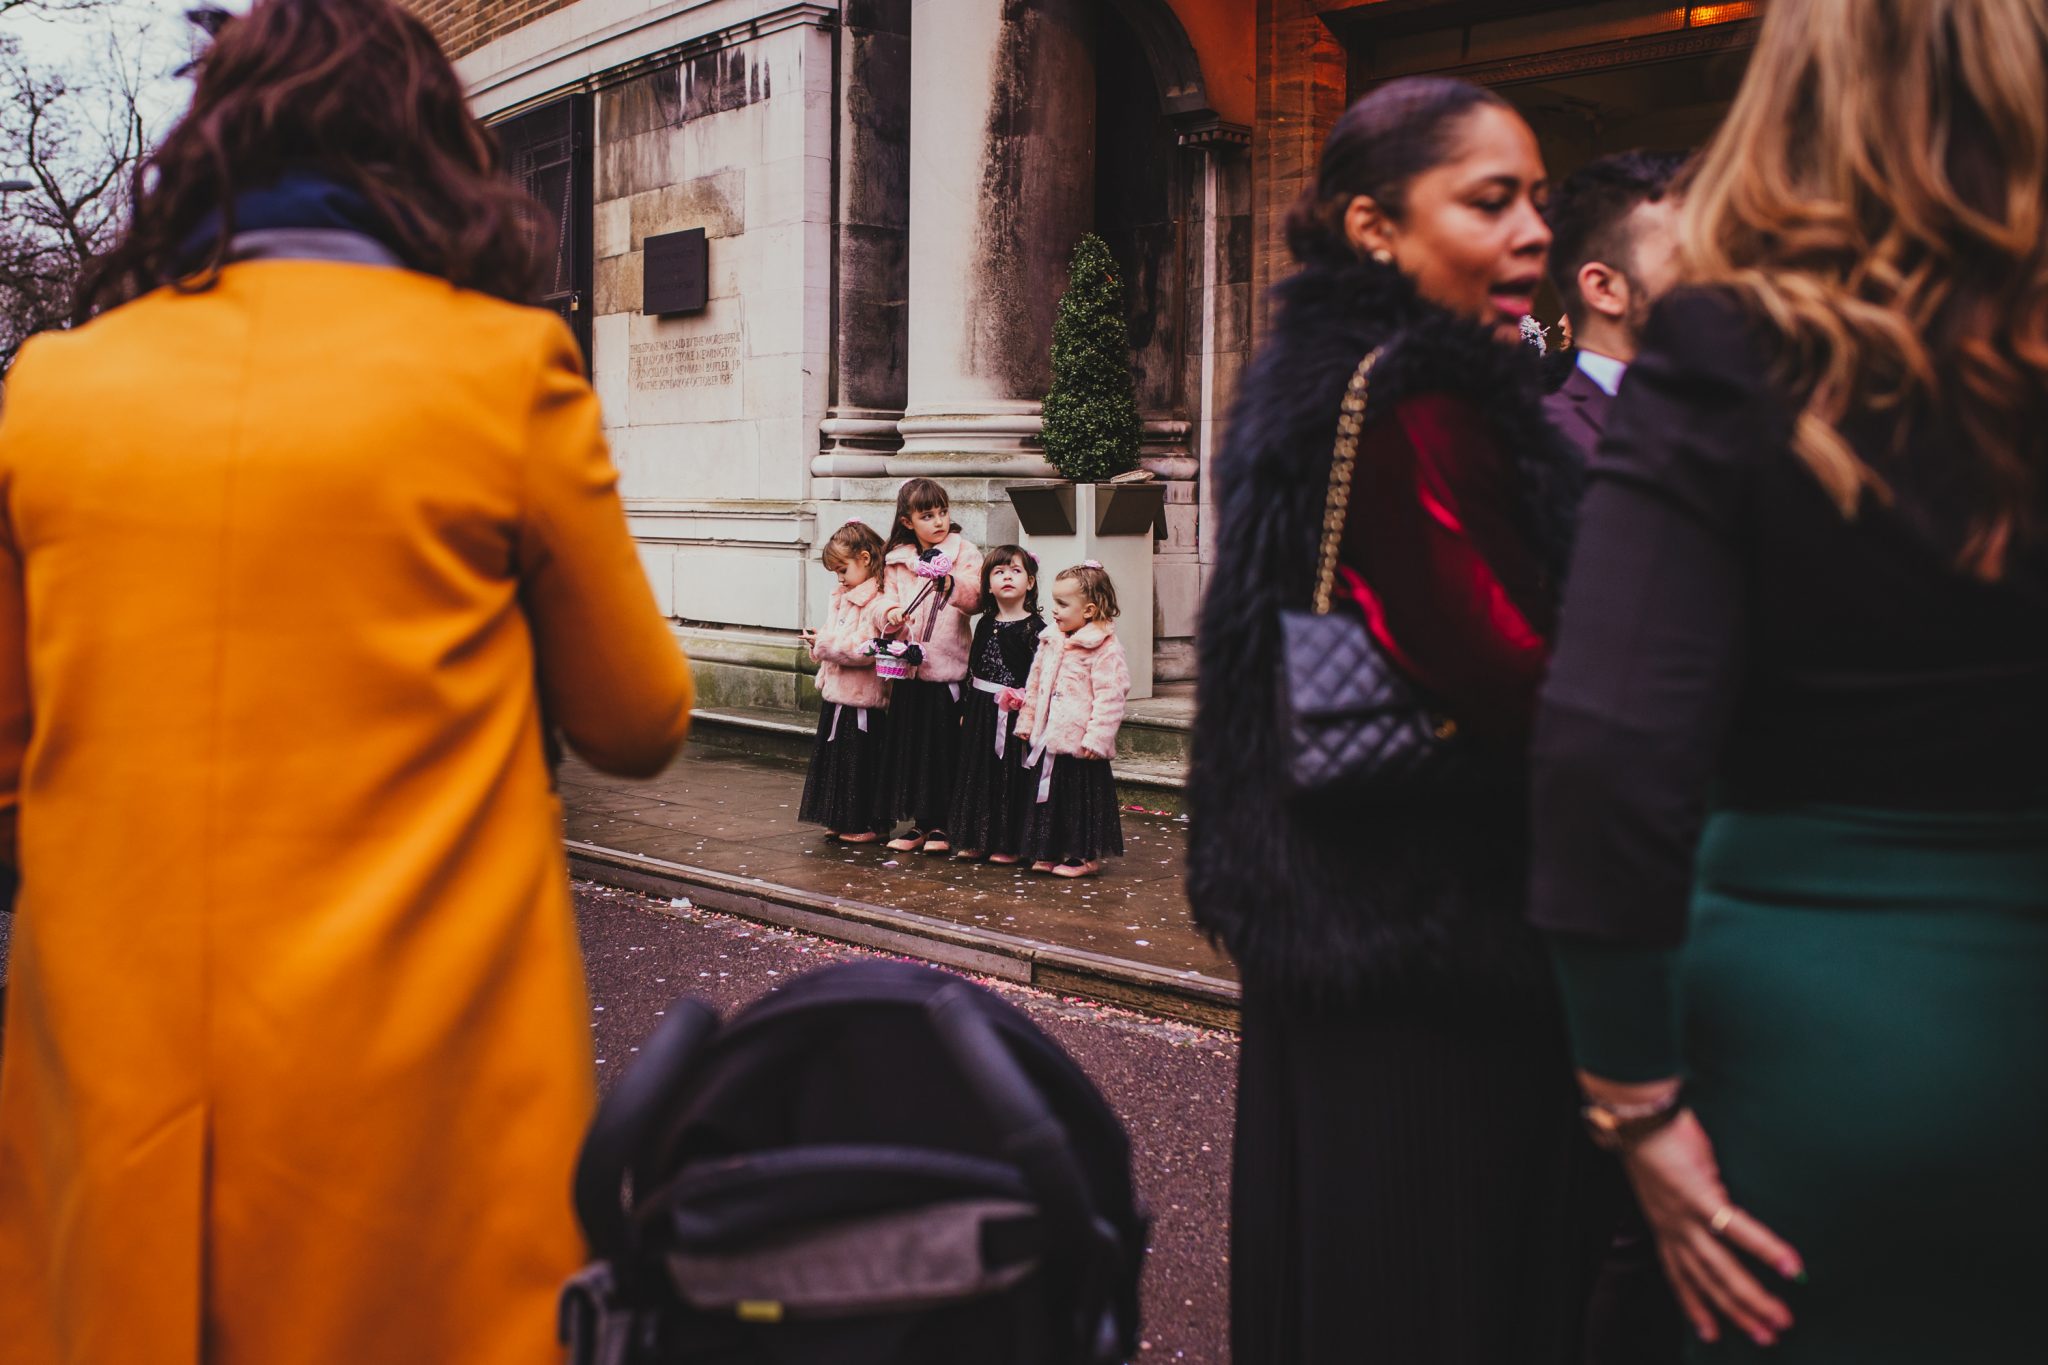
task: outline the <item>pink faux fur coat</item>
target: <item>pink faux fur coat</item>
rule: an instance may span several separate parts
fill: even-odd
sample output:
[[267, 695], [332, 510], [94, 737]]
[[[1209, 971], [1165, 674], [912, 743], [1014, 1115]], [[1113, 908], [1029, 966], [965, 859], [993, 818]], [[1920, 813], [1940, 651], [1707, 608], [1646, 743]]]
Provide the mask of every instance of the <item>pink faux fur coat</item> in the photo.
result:
[[1112, 757], [1132, 682], [1125, 653], [1110, 623], [1092, 622], [1068, 636], [1055, 626], [1043, 631], [1025, 691], [1025, 701], [1016, 732], [1018, 738], [1055, 755], [1073, 756], [1084, 748], [1103, 758]]
[[867, 708], [887, 706], [889, 684], [874, 673], [873, 658], [860, 654], [860, 647], [884, 632], [884, 615], [889, 603], [879, 578], [871, 577], [851, 588], [835, 587], [831, 596], [827, 617], [811, 647], [811, 656], [818, 662], [817, 684], [821, 698], [828, 703]]
[[[941, 600], [936, 592], [924, 600], [898, 637], [921, 645], [925, 658], [917, 676], [920, 680], [952, 683], [967, 677], [971, 636], [970, 617], [979, 610], [983, 554], [956, 530], [939, 548], [953, 560], [951, 596]], [[901, 545], [888, 552], [885, 563], [885, 593], [891, 605], [908, 606], [927, 582], [914, 573], [919, 551], [912, 545]]]

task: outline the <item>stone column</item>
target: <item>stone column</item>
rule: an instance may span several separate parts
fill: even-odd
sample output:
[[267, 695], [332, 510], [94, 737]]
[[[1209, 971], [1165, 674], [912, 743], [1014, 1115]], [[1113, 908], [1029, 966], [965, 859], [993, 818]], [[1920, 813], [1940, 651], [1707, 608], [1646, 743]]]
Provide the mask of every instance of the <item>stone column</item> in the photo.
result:
[[987, 525], [961, 517], [971, 535], [1015, 534], [999, 485], [975, 481], [1051, 475], [1037, 448], [1042, 400], [1050, 382], [1048, 347], [1070, 251], [1092, 222], [1094, 168], [1094, 9], [1099, 0], [913, 0], [911, 89], [908, 389], [901, 448], [887, 463], [891, 478], [924, 473], [948, 481], [957, 501], [987, 503]]
[[[901, 438], [896, 427], [903, 414], [906, 386], [911, 45], [909, 0], [846, 5], [839, 45], [838, 120], [838, 220], [834, 223], [836, 304], [832, 404], [820, 429], [822, 452], [813, 460], [812, 473], [825, 479], [884, 475]], [[818, 485], [820, 496], [836, 496], [836, 482]]]
[[1211, 117], [1183, 128], [1180, 144], [1204, 153], [1191, 187], [1190, 237], [1195, 259], [1188, 300], [1190, 425], [1188, 457], [1173, 468], [1156, 468], [1163, 479], [1193, 478], [1193, 482], [1169, 483], [1169, 538], [1156, 563], [1161, 625], [1154, 675], [1168, 682], [1194, 678], [1194, 646], [1200, 607], [1213, 569], [1217, 536], [1214, 465], [1240, 376], [1250, 360], [1253, 307], [1251, 129]]

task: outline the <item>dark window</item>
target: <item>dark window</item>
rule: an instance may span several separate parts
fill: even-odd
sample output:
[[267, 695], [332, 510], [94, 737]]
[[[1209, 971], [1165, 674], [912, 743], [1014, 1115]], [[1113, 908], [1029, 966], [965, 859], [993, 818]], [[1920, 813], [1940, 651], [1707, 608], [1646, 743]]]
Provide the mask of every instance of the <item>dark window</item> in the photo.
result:
[[1184, 418], [1186, 365], [1181, 320], [1186, 303], [1184, 223], [1187, 189], [1181, 178], [1182, 157], [1199, 155], [1179, 152], [1175, 125], [1162, 108], [1157, 86], [1149, 74], [1151, 61], [1138, 36], [1115, 9], [1105, 6], [1100, 12], [1096, 92], [1095, 224], [1121, 269], [1137, 398], [1142, 416], [1149, 418]]
[[493, 125], [510, 172], [545, 206], [554, 225], [553, 260], [541, 301], [565, 319], [582, 348], [588, 368], [591, 347], [593, 194], [591, 97], [586, 94], [574, 94]]

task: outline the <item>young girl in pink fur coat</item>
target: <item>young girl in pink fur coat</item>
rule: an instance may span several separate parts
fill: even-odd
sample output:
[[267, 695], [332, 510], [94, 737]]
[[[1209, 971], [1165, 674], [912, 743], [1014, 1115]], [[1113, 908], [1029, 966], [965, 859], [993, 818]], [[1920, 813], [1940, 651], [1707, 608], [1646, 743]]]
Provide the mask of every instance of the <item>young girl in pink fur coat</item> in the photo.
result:
[[1032, 745], [1026, 763], [1039, 771], [1036, 801], [1027, 827], [1026, 848], [1034, 870], [1071, 878], [1099, 874], [1103, 856], [1123, 853], [1119, 808], [1110, 765], [1131, 684], [1127, 659], [1112, 624], [1119, 611], [1112, 581], [1100, 565], [1091, 561], [1062, 571], [1052, 584], [1052, 627], [1043, 633], [1024, 694], [1017, 736]]
[[[967, 675], [971, 632], [968, 619], [979, 610], [982, 556], [950, 518], [950, 499], [942, 485], [928, 478], [912, 478], [902, 485], [885, 557], [884, 592], [890, 601], [886, 622], [892, 636], [917, 645], [924, 655], [916, 678], [892, 683], [891, 716], [883, 768], [884, 815], [891, 821], [909, 818], [911, 833], [888, 844], [893, 851], [944, 854], [952, 849], [945, 831], [960, 743], [961, 697]], [[943, 555], [946, 571], [935, 579], [928, 574]]]
[[882, 591], [883, 542], [876, 531], [862, 522], [850, 521], [831, 537], [820, 556], [825, 567], [838, 577], [823, 628], [804, 636], [817, 667], [817, 683], [823, 704], [815, 747], [799, 809], [800, 821], [822, 825], [843, 843], [873, 843], [889, 825], [881, 798], [883, 744], [887, 729], [890, 684], [876, 675], [873, 658], [862, 649], [883, 632], [888, 602]]

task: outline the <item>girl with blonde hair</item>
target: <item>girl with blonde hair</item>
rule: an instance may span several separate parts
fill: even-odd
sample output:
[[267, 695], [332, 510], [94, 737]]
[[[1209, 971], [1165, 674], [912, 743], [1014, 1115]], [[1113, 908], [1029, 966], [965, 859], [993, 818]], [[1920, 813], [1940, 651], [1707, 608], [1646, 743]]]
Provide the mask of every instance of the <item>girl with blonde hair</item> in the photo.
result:
[[1052, 625], [1044, 630], [1023, 693], [1016, 737], [1032, 747], [1024, 763], [1037, 772], [1036, 799], [1029, 814], [1023, 841], [1034, 870], [1072, 879], [1098, 875], [1105, 855], [1122, 855], [1124, 847], [1111, 763], [1132, 682], [1127, 659], [1113, 625], [1120, 610], [1111, 576], [1093, 560], [1062, 570], [1053, 581]]
[[2035, 1287], [2048, 1277], [2048, 1008], [2048, 543], [2048, 102], [2048, 0], [1774, 0], [1738, 99], [1689, 188], [1684, 231], [1687, 287], [1658, 307], [1594, 468], [1536, 743], [1533, 915], [1552, 936], [1595, 1137], [1622, 1153], [1705, 1361], [1751, 1359], [1759, 1346], [1784, 1363], [2003, 1362], [2039, 1353]]

